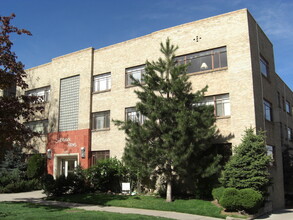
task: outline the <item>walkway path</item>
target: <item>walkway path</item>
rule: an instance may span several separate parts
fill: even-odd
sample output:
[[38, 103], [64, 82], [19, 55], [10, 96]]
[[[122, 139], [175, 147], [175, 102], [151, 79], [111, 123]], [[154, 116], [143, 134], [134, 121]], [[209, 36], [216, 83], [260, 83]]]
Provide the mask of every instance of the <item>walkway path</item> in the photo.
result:
[[[90, 205], [75, 203], [71, 203], [55, 201], [51, 201], [43, 200], [45, 196], [41, 191], [34, 191], [32, 192], [19, 193], [9, 194], [0, 194], [0, 202], [6, 201], [10, 201], [21, 202], [19, 201], [28, 202], [44, 205], [60, 206], [61, 207], [76, 208], [91, 211], [100, 211], [120, 213], [127, 214], [139, 214], [143, 215], [163, 217], [172, 219], [187, 220], [220, 220], [217, 218], [208, 217], [202, 216], [182, 213], [165, 211], [149, 210], [145, 209], [129, 208], [109, 206]], [[293, 209], [284, 209], [265, 216], [259, 217], [256, 219], [275, 220], [293, 220]]]

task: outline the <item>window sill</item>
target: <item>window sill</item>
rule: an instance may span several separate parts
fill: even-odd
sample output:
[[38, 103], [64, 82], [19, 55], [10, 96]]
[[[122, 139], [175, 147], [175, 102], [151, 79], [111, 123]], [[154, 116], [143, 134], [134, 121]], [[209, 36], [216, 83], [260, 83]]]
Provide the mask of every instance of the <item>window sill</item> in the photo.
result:
[[92, 95], [101, 93], [110, 92], [112, 90], [110, 89], [107, 90], [99, 91], [92, 92]]
[[230, 114], [229, 116], [219, 116], [215, 118], [217, 119], [227, 119], [231, 118]]
[[96, 129], [90, 130], [93, 132], [107, 131], [111, 130], [109, 129], [111, 128], [105, 128], [101, 129]]
[[223, 71], [228, 69], [228, 67], [222, 67], [224, 68], [210, 69], [212, 70], [201, 71], [197, 72], [187, 73], [188, 76], [195, 75], [204, 74], [214, 72]]
[[267, 79], [265, 80], [269, 83], [271, 83], [270, 77], [265, 75], [261, 73], [262, 77], [265, 79]]

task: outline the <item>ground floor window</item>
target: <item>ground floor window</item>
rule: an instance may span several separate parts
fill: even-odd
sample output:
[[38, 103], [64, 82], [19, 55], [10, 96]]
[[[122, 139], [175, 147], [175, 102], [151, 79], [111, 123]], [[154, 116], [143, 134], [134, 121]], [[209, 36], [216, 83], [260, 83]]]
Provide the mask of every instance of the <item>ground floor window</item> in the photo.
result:
[[97, 161], [104, 159], [106, 159], [110, 158], [110, 151], [108, 150], [104, 150], [100, 151], [92, 151], [91, 154], [92, 156], [91, 157], [92, 165], [94, 165], [98, 162]]

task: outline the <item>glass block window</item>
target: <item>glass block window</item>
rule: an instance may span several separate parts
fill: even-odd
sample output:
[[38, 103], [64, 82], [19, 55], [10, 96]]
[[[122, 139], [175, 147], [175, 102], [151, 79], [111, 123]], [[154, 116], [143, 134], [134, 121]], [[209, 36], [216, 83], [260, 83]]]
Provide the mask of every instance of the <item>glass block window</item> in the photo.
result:
[[34, 96], [38, 97], [37, 102], [48, 102], [50, 98], [50, 86], [46, 87], [45, 87], [32, 90], [27, 91], [26, 94], [28, 96]]
[[110, 111], [102, 111], [104, 112], [99, 112], [93, 113], [92, 118], [92, 129], [95, 130], [99, 130], [106, 129], [110, 128]]
[[105, 73], [107, 74], [102, 74], [94, 77], [94, 82], [93, 91], [96, 92], [106, 91], [111, 89], [111, 73]]
[[92, 158], [91, 156], [92, 160], [92, 165], [98, 164], [97, 163], [97, 161], [110, 158], [110, 151], [108, 150], [103, 150], [101, 151], [93, 151], [91, 152]]
[[126, 69], [126, 86], [131, 86], [133, 83], [134, 82], [132, 78], [131, 77], [131, 76], [136, 80], [140, 82], [143, 82], [143, 76], [145, 72], [145, 66], [143, 65], [141, 66], [129, 68]]
[[141, 113], [137, 111], [135, 107], [130, 107], [132, 108], [126, 108], [125, 112], [126, 116], [126, 120], [130, 120], [134, 122], [138, 122], [139, 124], [143, 124], [145, 120], [145, 116], [141, 114]]
[[79, 102], [79, 92], [80, 80], [80, 76], [76, 76], [68, 78], [62, 79], [61, 78], [60, 92], [60, 96], [59, 117], [59, 131], [65, 131], [74, 130], [78, 129], [78, 124]]
[[30, 128], [33, 132], [36, 132], [40, 134], [47, 134], [48, 132], [48, 120], [40, 120], [36, 121], [26, 122], [25, 125]]

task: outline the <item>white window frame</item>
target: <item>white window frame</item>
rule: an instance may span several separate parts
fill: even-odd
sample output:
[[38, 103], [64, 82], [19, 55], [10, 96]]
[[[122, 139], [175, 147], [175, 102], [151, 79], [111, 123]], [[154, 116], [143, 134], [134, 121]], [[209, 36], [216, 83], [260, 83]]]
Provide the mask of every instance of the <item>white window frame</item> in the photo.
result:
[[40, 133], [38, 134], [44, 135], [48, 133], [48, 120], [46, 119], [47, 120], [42, 120], [26, 122], [25, 125], [30, 128], [33, 132]]
[[106, 74], [102, 74], [94, 76], [93, 88], [93, 92], [98, 92], [107, 91], [111, 90], [111, 73], [104, 73]]
[[140, 65], [142, 66], [138, 66], [129, 68], [126, 69], [126, 87], [131, 86], [132, 86], [134, 81], [131, 77], [131, 76], [135, 79], [139, 81], [141, 83], [143, 83], [143, 76], [145, 72], [145, 65]]
[[[206, 105], [210, 105], [214, 106], [215, 114], [216, 117], [228, 117], [231, 115], [231, 111], [230, 98], [228, 92], [227, 94], [217, 95], [204, 97], [203, 102], [202, 104]], [[219, 114], [220, 112], [224, 113], [223, 114]], [[219, 107], [221, 107], [221, 111], [220, 110]], [[199, 105], [201, 105], [200, 103]]]

